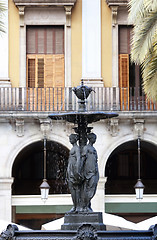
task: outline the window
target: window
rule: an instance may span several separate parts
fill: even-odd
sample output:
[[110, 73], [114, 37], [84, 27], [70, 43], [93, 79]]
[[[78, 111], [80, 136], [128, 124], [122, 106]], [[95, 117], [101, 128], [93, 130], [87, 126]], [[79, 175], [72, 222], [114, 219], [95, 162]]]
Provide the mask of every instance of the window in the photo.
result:
[[[27, 37], [26, 41], [27, 45], [26, 49], [27, 53], [27, 86], [29, 89], [29, 96], [30, 102], [32, 102], [34, 106], [31, 107], [36, 108], [37, 103], [41, 103], [40, 105], [44, 106], [46, 102], [50, 106], [50, 100], [54, 99], [53, 104], [58, 104], [58, 102], [61, 97], [62, 88], [64, 87], [64, 26], [27, 26]], [[38, 88], [38, 91], [34, 90], [34, 88]], [[55, 90], [51, 88], [56, 88]]]
[[131, 46], [131, 42], [132, 26], [119, 26], [119, 84], [120, 90], [121, 106], [121, 110], [123, 105], [124, 110], [129, 109], [130, 105], [132, 105], [131, 101], [136, 102], [142, 94], [141, 86], [142, 86], [141, 82], [142, 82], [140, 66], [136, 65], [135, 64], [131, 62], [130, 57]]

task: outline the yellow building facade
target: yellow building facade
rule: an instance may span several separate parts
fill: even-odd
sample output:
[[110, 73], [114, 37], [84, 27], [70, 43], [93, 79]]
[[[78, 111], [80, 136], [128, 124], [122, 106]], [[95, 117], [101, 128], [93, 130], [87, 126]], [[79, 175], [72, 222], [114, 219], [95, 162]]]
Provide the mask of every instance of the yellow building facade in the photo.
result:
[[[69, 135], [74, 132], [74, 125], [63, 120], [59, 121], [50, 120], [49, 113], [56, 113], [74, 111], [78, 111], [78, 103], [71, 88], [79, 86], [82, 80], [87, 86], [91, 86], [94, 90], [86, 101], [87, 110], [93, 112], [97, 111], [110, 112], [115, 111], [119, 116], [113, 119], [104, 119], [89, 126], [97, 136], [95, 147], [98, 153], [98, 164], [100, 176], [96, 194], [92, 200], [92, 207], [94, 211], [116, 214], [134, 222], [151, 217], [157, 214], [156, 201], [157, 193], [156, 186], [157, 180], [156, 176], [157, 158], [157, 114], [156, 103], [148, 101], [142, 90], [141, 68], [130, 61], [130, 42], [132, 31], [132, 24], [128, 22], [128, 0], [9, 0], [5, 2], [7, 9], [4, 20], [6, 27], [6, 32], [0, 39], [0, 135], [0, 218], [8, 221], [13, 221], [35, 229], [40, 228], [43, 223], [62, 217], [71, 207], [72, 203], [66, 180], [66, 170], [70, 148]], [[43, 140], [46, 135], [47, 143], [47, 178], [51, 187], [48, 200], [44, 204], [41, 200], [39, 188], [43, 177]], [[144, 198], [139, 201], [135, 196], [134, 186], [138, 178], [137, 151], [137, 141], [140, 137], [141, 144], [141, 177], [145, 186]]]
[[[112, 15], [111, 10], [107, 5], [106, 1], [101, 1], [100, 17], [101, 19], [101, 35], [100, 39], [101, 51], [101, 78], [103, 86], [108, 87], [112, 85], [112, 26]], [[13, 87], [19, 87], [20, 69], [20, 22], [20, 18], [24, 18], [24, 12], [19, 14], [19, 10], [15, 3], [11, 0], [9, 0], [9, 60], [9, 68], [10, 80]], [[82, 1], [78, 0], [72, 8], [71, 13], [71, 73], [71, 85], [74, 86], [79, 85], [82, 78]], [[27, 10], [27, 6], [26, 4], [23, 11]], [[43, 20], [40, 24], [45, 24]]]

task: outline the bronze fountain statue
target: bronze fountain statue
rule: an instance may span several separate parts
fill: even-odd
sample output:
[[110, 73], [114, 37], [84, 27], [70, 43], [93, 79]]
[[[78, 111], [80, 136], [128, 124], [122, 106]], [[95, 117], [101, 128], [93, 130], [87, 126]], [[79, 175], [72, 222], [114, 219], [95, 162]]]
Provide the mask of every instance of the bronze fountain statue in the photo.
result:
[[93, 133], [91, 133], [92, 127], [88, 127], [88, 124], [94, 122], [98, 121], [101, 119], [111, 118], [119, 115], [117, 113], [109, 112], [97, 112], [99, 111], [90, 112], [86, 111], [86, 100], [90, 94], [93, 90], [92, 88], [84, 85], [82, 81], [80, 86], [73, 88], [73, 91], [78, 99], [79, 107], [78, 112], [56, 113], [58, 114], [53, 113], [48, 116], [52, 119], [63, 119], [67, 121], [78, 125], [73, 128], [76, 134], [71, 134], [69, 138], [70, 142], [73, 146], [70, 152], [69, 158], [69, 162], [67, 172], [67, 176], [69, 187], [74, 205], [70, 212], [76, 213], [81, 212], [92, 212], [91, 204], [91, 200], [95, 194], [99, 178], [97, 152], [93, 145], [96, 140], [96, 135]]
[[76, 124], [76, 127], [73, 128], [75, 133], [74, 133], [69, 136], [69, 140], [72, 145], [72, 149], [70, 151], [67, 172], [67, 177], [69, 188], [73, 202], [73, 206], [71, 210], [65, 214], [64, 223], [65, 224], [61, 226], [63, 230], [72, 229], [76, 229], [82, 222], [92, 222], [99, 229], [105, 229], [105, 225], [103, 225], [102, 217], [102, 213], [94, 213], [91, 207], [91, 200], [95, 195], [99, 178], [97, 150], [93, 146], [96, 141], [96, 134], [92, 132], [93, 127], [89, 127], [88, 124], [99, 121], [101, 119], [111, 118], [119, 115], [113, 112], [87, 111], [86, 108], [86, 100], [93, 90], [92, 88], [84, 85], [82, 80], [81, 85], [72, 89], [78, 99], [79, 107], [78, 112], [54, 113], [50, 114], [49, 117], [54, 120], [65, 120], [72, 123]]

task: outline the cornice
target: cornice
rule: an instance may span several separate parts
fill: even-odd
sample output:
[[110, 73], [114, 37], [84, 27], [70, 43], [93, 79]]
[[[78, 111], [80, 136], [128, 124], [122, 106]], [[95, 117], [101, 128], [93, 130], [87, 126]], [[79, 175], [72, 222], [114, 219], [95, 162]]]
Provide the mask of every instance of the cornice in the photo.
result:
[[73, 6], [76, 2], [78, 0], [13, 0], [16, 6], [27, 6], [25, 7], [34, 6]]
[[107, 3], [109, 7], [112, 6], [127, 6], [127, 5], [129, 1], [130, 0], [106, 0], [106, 4]]

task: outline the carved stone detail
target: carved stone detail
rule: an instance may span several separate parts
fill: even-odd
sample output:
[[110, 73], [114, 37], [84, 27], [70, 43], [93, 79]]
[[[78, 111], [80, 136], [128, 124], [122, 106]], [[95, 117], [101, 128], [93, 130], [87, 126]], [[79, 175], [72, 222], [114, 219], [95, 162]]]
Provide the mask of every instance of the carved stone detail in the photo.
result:
[[10, 223], [7, 227], [7, 229], [1, 233], [0, 238], [0, 240], [13, 240], [14, 238], [15, 229], [17, 232], [18, 228], [16, 225], [11, 225]]
[[17, 133], [17, 136], [20, 137], [24, 136], [24, 119], [16, 119], [15, 127], [16, 125], [15, 129]]
[[110, 8], [110, 6], [116, 6], [114, 5], [119, 6], [127, 6], [128, 2], [128, 0], [106, 0], [106, 2]]
[[20, 19], [20, 26], [23, 27], [24, 27], [24, 14], [25, 6], [18, 6], [19, 13]]
[[68, 137], [71, 133], [72, 131], [72, 130], [74, 127], [72, 123], [66, 122], [64, 124], [66, 128], [66, 133]]
[[111, 134], [111, 136], [113, 136], [114, 137], [118, 135], [118, 129], [119, 131], [118, 127], [119, 123], [118, 125], [119, 120], [117, 119], [113, 119], [113, 118], [109, 120], [109, 130]]
[[64, 6], [66, 14], [66, 25], [67, 27], [71, 27], [71, 12], [72, 6]]
[[118, 6], [111, 6], [112, 14], [112, 24], [114, 27], [117, 23], [117, 18]]
[[134, 132], [135, 138], [141, 137], [139, 138], [141, 138], [144, 132], [144, 119], [134, 119]]
[[47, 119], [40, 119], [40, 129], [43, 135], [44, 136], [45, 136], [50, 132], [51, 128], [51, 120]]
[[81, 240], [97, 240], [98, 236], [97, 238], [97, 232], [95, 228], [90, 224], [84, 224], [78, 228], [77, 235], [76, 239]]

